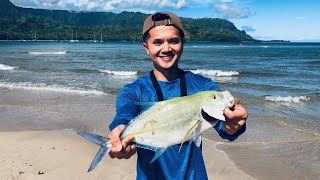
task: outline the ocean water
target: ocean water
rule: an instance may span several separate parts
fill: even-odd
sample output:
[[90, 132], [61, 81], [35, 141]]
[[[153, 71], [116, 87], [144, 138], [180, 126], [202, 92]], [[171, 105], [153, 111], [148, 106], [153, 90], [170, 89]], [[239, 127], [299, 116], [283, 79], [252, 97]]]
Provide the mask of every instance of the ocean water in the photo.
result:
[[[267, 164], [275, 168], [272, 172], [275, 178], [288, 179], [297, 178], [316, 179], [319, 175], [320, 164], [320, 43], [208, 43], [185, 43], [184, 52], [180, 61], [180, 67], [208, 77], [217, 82], [222, 89], [228, 90], [241, 101], [250, 114], [247, 125], [247, 132], [231, 143], [217, 138], [214, 132], [209, 132], [206, 137], [219, 142], [219, 148], [229, 153], [239, 167], [248, 173], [253, 172], [254, 176], [264, 179], [263, 172], [258, 170], [257, 163], [250, 163], [249, 159]], [[145, 52], [141, 43], [123, 42], [81, 42], [77, 43], [61, 42], [25, 42], [3, 41], [0, 44], [0, 88], [13, 89], [23, 89], [27, 91], [52, 91], [64, 93], [99, 96], [106, 94], [117, 94], [124, 85], [151, 71], [152, 64]], [[263, 164], [259, 169], [264, 169]]]

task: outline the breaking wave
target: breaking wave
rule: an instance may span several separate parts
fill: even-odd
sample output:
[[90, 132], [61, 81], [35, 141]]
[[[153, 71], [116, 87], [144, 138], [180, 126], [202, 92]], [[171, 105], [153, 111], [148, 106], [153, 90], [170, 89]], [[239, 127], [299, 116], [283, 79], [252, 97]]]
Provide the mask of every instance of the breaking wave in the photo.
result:
[[28, 52], [29, 54], [36, 55], [60, 55], [65, 54], [68, 52], [66, 51], [32, 51]]
[[14, 67], [7, 65], [3, 64], [0, 64], [0, 70], [13, 70], [17, 68], [19, 67]]
[[239, 72], [233, 71], [228, 71], [214, 70], [198, 69], [196, 70], [189, 70], [192, 72], [196, 74], [198, 74], [210, 76], [224, 77], [235, 76], [239, 75]]
[[79, 94], [86, 95], [90, 95], [88, 94], [95, 95], [101, 95], [105, 94], [104, 92], [96, 90], [87, 90], [78, 88], [70, 87], [66, 87], [59, 85], [51, 85], [41, 84], [23, 83], [14, 83], [4, 82], [0, 82], [0, 88], [19, 89], [27, 90], [44, 91], [60, 92], [65, 93]]
[[266, 96], [265, 99], [270, 101], [277, 102], [292, 103], [300, 103], [308, 100], [311, 99], [305, 96], [293, 96], [295, 97], [289, 96], [284, 97], [278, 96]]
[[99, 71], [110, 75], [121, 76], [136, 76], [138, 73], [138, 71], [119, 71], [105, 70], [101, 70]]

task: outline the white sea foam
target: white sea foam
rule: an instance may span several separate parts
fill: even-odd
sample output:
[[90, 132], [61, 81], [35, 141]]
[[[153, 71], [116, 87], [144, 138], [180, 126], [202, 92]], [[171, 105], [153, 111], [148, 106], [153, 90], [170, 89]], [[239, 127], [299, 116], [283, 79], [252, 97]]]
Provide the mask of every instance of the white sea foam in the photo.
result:
[[298, 103], [309, 100], [311, 98], [309, 98], [305, 96], [294, 96], [296, 97], [288, 96], [284, 97], [278, 96], [267, 96], [264, 98], [270, 101], [277, 102], [292, 103]]
[[233, 71], [229, 71], [213, 70], [202, 69], [199, 69], [195, 70], [189, 70], [192, 72], [196, 74], [198, 74], [210, 76], [225, 77], [234, 76], [239, 75], [239, 72]]
[[100, 72], [106, 73], [110, 75], [121, 76], [136, 76], [138, 73], [138, 71], [120, 71], [104, 70], [100, 70]]
[[0, 64], [0, 70], [13, 70], [17, 68], [19, 67], [15, 67], [3, 64]]
[[31, 51], [27, 53], [30, 53], [28, 54], [37, 55], [62, 55], [67, 53], [67, 51]]
[[47, 91], [58, 92], [75, 94], [79, 94], [86, 95], [90, 94], [95, 95], [101, 95], [105, 94], [104, 92], [96, 90], [86, 90], [78, 88], [68, 87], [66, 87], [58, 85], [53, 85], [39, 84], [25, 83], [19, 82], [21, 83], [0, 82], [0, 88], [19, 89], [27, 90], [42, 91]]

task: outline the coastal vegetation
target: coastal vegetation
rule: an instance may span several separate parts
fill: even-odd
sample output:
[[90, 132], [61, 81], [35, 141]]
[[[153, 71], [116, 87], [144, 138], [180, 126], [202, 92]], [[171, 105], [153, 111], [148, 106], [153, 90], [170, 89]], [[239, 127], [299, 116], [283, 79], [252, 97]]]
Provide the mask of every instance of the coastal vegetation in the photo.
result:
[[[0, 0], [0, 40], [79, 40], [130, 41], [142, 41], [142, 36], [141, 31], [144, 19], [149, 15], [135, 12], [123, 12], [118, 14], [110, 12], [73, 12], [65, 10], [53, 10], [37, 9], [17, 7], [8, 0]], [[181, 18], [185, 28], [191, 35], [186, 39], [189, 41], [214, 41], [226, 42], [249, 41], [255, 40], [243, 31], [238, 30], [231, 22], [223, 19], [215, 18], [205, 18], [199, 19], [185, 18]]]

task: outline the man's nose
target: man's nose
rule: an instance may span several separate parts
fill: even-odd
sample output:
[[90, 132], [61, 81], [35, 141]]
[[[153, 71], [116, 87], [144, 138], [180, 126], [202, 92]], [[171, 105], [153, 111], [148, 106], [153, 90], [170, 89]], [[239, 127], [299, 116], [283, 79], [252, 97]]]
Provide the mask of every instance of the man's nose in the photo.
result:
[[166, 43], [163, 43], [163, 46], [162, 51], [164, 52], [168, 52], [172, 50], [169, 43], [168, 42], [164, 42]]

